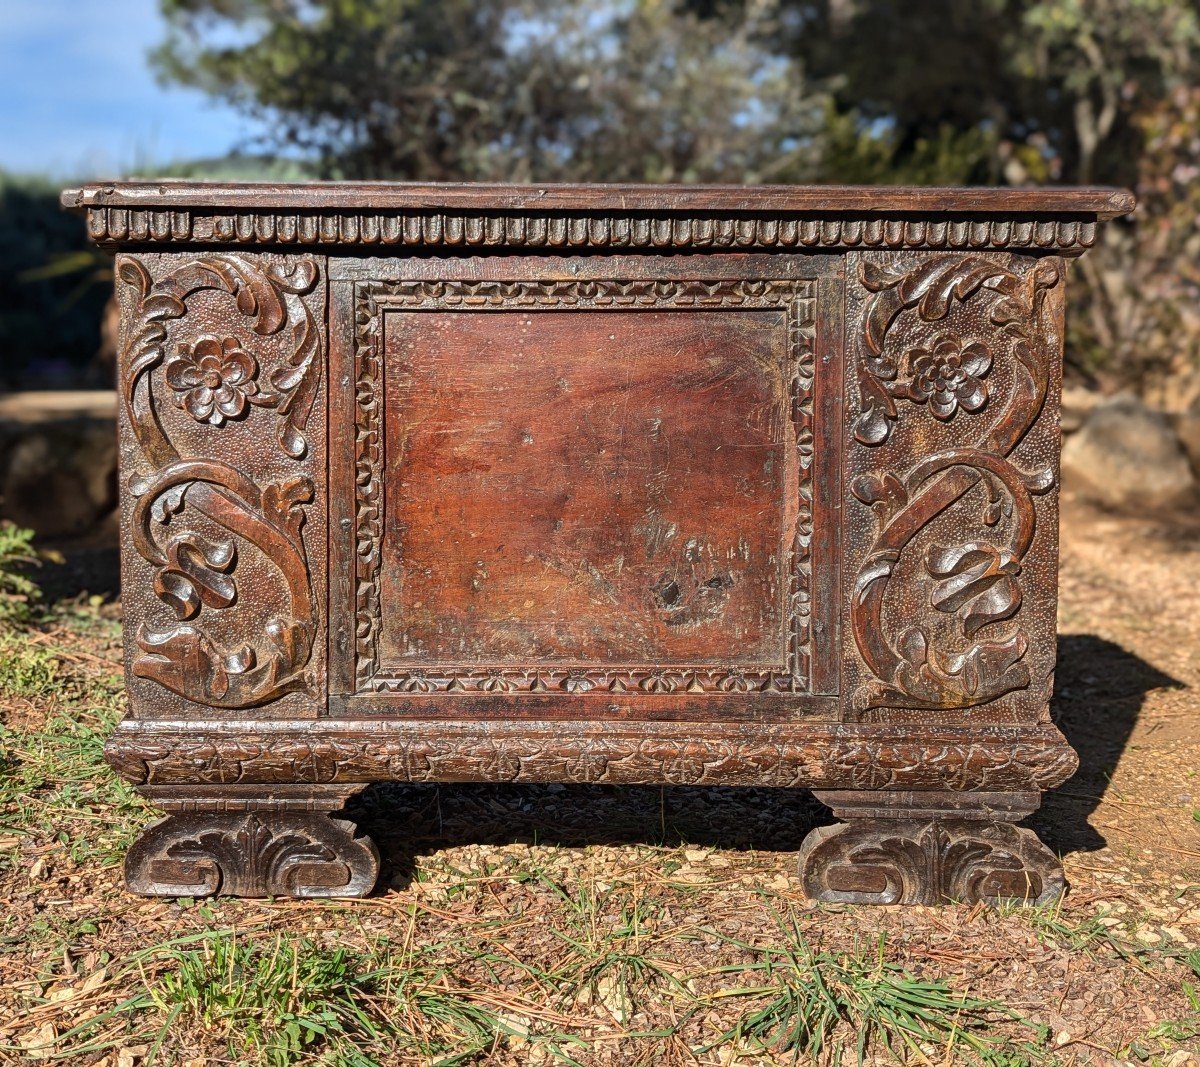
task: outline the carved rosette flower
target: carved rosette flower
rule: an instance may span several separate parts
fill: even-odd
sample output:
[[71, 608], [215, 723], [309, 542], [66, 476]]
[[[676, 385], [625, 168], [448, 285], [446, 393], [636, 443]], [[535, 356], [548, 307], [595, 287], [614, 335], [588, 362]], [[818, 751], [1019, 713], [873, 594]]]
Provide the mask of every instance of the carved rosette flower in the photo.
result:
[[911, 376], [909, 392], [912, 399], [919, 402], [928, 402], [931, 412], [943, 422], [952, 418], [960, 406], [967, 412], [976, 412], [984, 406], [988, 397], [988, 388], [983, 379], [991, 368], [992, 356], [986, 345], [976, 340], [963, 344], [952, 335], [942, 334], [935, 338], [930, 348], [915, 348], [908, 353]]
[[228, 418], [237, 418], [244, 412], [247, 402], [258, 394], [256, 362], [235, 337], [201, 336], [192, 345], [181, 344], [176, 355], [166, 363], [165, 372], [167, 383], [176, 392], [176, 404], [198, 421], [220, 426]]

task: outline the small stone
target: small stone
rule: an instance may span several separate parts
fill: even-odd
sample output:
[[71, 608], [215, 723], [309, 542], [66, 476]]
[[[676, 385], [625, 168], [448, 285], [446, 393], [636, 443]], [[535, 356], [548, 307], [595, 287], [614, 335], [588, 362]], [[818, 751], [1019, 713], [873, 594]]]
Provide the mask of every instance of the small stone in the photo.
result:
[[1148, 407], [1132, 396], [1122, 395], [1094, 407], [1077, 433], [1068, 438], [1062, 450], [1062, 476], [1064, 487], [1097, 504], [1117, 510], [1166, 510], [1195, 504], [1198, 483], [1182, 447], [1165, 414]]
[[1090, 412], [1105, 399], [1101, 394], [1085, 388], [1065, 386], [1062, 391], [1060, 424], [1063, 434], [1070, 434], [1079, 431]]
[[1191, 464], [1194, 473], [1200, 479], [1200, 397], [1187, 410], [1176, 417], [1174, 428], [1181, 445]]

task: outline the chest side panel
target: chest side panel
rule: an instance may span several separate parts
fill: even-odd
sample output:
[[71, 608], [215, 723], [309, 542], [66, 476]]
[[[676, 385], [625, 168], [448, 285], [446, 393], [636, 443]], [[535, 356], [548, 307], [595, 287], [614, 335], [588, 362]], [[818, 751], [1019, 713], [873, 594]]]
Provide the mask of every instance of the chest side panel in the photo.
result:
[[848, 717], [861, 721], [929, 723], [1029, 721], [1047, 717], [1056, 655], [1058, 420], [1063, 334], [1064, 262], [1059, 258], [992, 253], [878, 253], [851, 254], [847, 259], [848, 357], [846, 380], [847, 446], [845, 600], [848, 618], [844, 689]]

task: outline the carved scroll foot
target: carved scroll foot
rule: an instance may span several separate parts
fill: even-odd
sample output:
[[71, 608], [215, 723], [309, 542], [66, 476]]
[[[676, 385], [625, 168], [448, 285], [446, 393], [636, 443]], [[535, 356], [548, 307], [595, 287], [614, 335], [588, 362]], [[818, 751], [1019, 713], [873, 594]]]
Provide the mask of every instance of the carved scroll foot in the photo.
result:
[[1038, 794], [881, 794], [817, 793], [819, 798], [852, 821], [816, 829], [804, 840], [798, 869], [806, 892], [816, 900], [834, 903], [885, 904], [940, 904], [954, 901], [996, 903], [1007, 900], [1039, 905], [1059, 898], [1065, 887], [1061, 863], [1030, 830], [1010, 824], [1036, 807]]
[[379, 857], [372, 839], [356, 834], [355, 824], [314, 811], [252, 810], [235, 813], [188, 811], [170, 815], [149, 827], [129, 850], [125, 862], [126, 885], [131, 892], [152, 896], [207, 896], [219, 894], [249, 897], [361, 897], [372, 891], [378, 875]]

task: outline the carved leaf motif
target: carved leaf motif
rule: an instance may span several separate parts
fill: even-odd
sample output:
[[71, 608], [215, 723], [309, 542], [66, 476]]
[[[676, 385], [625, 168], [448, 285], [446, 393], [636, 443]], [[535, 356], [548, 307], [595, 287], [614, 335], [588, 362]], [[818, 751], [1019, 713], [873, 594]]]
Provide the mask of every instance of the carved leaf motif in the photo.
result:
[[851, 490], [857, 499], [868, 506], [879, 507], [885, 519], [893, 514], [908, 502], [909, 496], [907, 489], [893, 473], [885, 471], [877, 473], [858, 475], [851, 484]]
[[313, 481], [306, 476], [300, 476], [281, 483], [268, 485], [262, 492], [263, 513], [272, 518], [277, 525], [289, 532], [293, 541], [299, 544], [300, 534], [304, 520], [302, 505], [312, 502], [314, 492]]
[[940, 611], [957, 614], [962, 619], [966, 636], [972, 636], [983, 626], [1010, 617], [1019, 609], [1022, 596], [1016, 577], [1021, 571], [1020, 562], [1009, 552], [987, 543], [972, 542], [964, 545], [931, 548], [928, 558], [928, 568], [931, 575], [942, 580], [936, 583], [930, 599], [933, 606]]
[[1028, 668], [1021, 662], [1027, 648], [1026, 638], [1019, 633], [1003, 641], [979, 642], [961, 653], [941, 655], [930, 647], [927, 630], [920, 627], [910, 627], [901, 634], [897, 644], [900, 660], [889, 684], [881, 687], [874, 697], [879, 703], [887, 703], [889, 699], [908, 698], [930, 707], [964, 707], [986, 702], [1029, 684]]
[[236, 599], [236, 587], [228, 574], [235, 564], [236, 548], [232, 541], [209, 541], [194, 533], [185, 533], [170, 539], [166, 549], [167, 565], [160, 569], [155, 579], [155, 593], [173, 608], [180, 620], [190, 619], [198, 613], [202, 605], [217, 609], [229, 607]]
[[854, 434], [857, 440], [866, 445], [878, 445], [886, 441], [890, 433], [890, 420], [897, 418], [895, 406], [889, 399], [886, 403], [875, 397], [864, 400], [864, 408], [856, 420]]
[[799, 866], [806, 890], [812, 897], [825, 902], [876, 904], [996, 903], [1013, 899], [1043, 905], [1063, 893], [1062, 869], [1055, 856], [1028, 830], [1010, 825], [958, 820], [924, 822], [909, 820], [860, 820], [816, 829], [804, 842]]
[[279, 895], [318, 897], [364, 895], [374, 885], [379, 857], [370, 839], [354, 837], [352, 824], [315, 814], [289, 812], [240, 816], [175, 814], [150, 827], [129, 852], [126, 863], [128, 883], [133, 892], [154, 895], [207, 895], [219, 893], [256, 897]]

